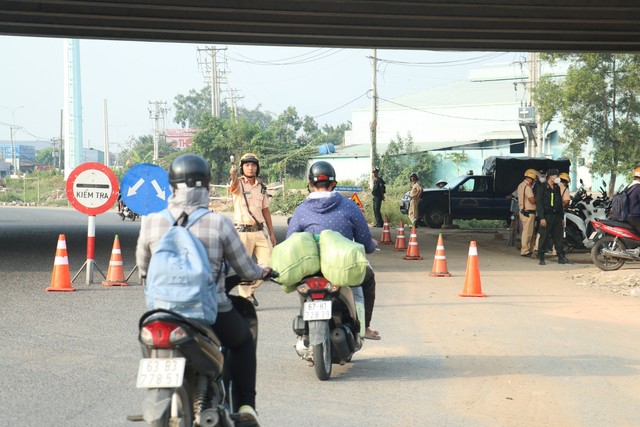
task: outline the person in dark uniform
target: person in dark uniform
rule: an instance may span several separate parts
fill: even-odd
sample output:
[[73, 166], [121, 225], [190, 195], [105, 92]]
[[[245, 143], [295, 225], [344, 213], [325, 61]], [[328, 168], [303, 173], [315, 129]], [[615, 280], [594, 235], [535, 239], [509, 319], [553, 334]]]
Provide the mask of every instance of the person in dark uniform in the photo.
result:
[[537, 203], [536, 216], [540, 219], [539, 226], [540, 237], [538, 255], [540, 265], [545, 265], [545, 260], [544, 255], [546, 251], [550, 250], [552, 243], [555, 247], [557, 252], [559, 264], [570, 264], [570, 262], [565, 256], [563, 248], [563, 224], [564, 212], [562, 200], [561, 190], [558, 184], [560, 182], [558, 169], [550, 169], [547, 173], [546, 182], [538, 186], [536, 198]]
[[375, 221], [374, 227], [383, 227], [383, 219], [381, 213], [381, 206], [382, 202], [385, 198], [385, 194], [386, 190], [385, 181], [379, 175], [379, 169], [375, 168], [372, 172], [373, 178], [373, 187], [372, 191], [373, 201], [373, 209], [374, 213]]

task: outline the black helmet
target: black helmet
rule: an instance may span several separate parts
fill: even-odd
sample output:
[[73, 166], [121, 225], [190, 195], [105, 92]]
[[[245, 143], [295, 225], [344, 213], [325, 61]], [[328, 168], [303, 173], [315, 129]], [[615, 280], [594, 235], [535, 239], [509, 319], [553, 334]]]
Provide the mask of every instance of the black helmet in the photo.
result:
[[173, 188], [186, 187], [208, 187], [210, 183], [211, 173], [208, 163], [204, 158], [196, 154], [188, 153], [179, 156], [172, 161], [169, 170], [169, 182]]
[[418, 178], [418, 177], [416, 173], [411, 173], [409, 179], [410, 177], [410, 181], [414, 176], [417, 180]]
[[325, 161], [318, 161], [312, 165], [309, 171], [308, 177], [310, 183], [323, 182], [332, 182], [336, 181], [335, 172], [333, 166], [329, 163]]
[[242, 174], [242, 166], [246, 163], [254, 163], [257, 167], [256, 176], [258, 176], [260, 172], [260, 166], [258, 156], [253, 153], [246, 153], [241, 157], [240, 162], [240, 166], [241, 172]]

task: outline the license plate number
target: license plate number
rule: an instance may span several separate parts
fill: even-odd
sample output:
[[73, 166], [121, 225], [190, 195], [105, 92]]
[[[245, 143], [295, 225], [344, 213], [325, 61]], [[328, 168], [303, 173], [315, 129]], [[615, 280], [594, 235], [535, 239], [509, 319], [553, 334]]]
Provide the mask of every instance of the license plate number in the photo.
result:
[[140, 361], [137, 379], [137, 388], [176, 388], [181, 386], [183, 382], [184, 372], [186, 362], [186, 358], [152, 358], [150, 359], [141, 359]]
[[305, 302], [303, 312], [303, 320], [321, 320], [330, 319], [332, 311], [332, 301], [315, 301], [313, 302]]

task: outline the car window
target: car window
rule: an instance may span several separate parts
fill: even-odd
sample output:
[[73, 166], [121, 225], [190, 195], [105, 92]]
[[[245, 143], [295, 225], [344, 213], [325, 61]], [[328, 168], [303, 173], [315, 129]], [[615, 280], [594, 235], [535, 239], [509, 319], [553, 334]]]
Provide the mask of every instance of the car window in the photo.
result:
[[465, 192], [486, 192], [488, 188], [488, 183], [486, 177], [474, 177], [470, 178], [458, 187], [458, 191]]

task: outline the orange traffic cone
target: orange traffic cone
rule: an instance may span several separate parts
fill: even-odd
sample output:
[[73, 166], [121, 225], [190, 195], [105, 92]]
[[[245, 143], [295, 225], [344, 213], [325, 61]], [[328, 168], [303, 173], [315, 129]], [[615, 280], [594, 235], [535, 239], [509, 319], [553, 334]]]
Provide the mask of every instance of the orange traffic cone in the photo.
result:
[[71, 287], [71, 282], [66, 240], [64, 234], [60, 234], [58, 239], [56, 252], [50, 287], [46, 288], [46, 291], [71, 292], [77, 290]]
[[385, 216], [384, 221], [381, 240], [380, 239], [379, 244], [391, 244], [393, 243], [391, 238], [389, 225], [388, 222], [388, 218], [389, 217]]
[[401, 221], [397, 230], [396, 243], [395, 241], [394, 251], [405, 251], [407, 248], [406, 241], [404, 233], [404, 225]]
[[471, 240], [469, 250], [463, 292], [459, 295], [463, 297], [486, 297], [486, 294], [482, 293], [480, 275], [478, 263], [478, 256], [476, 242]]
[[452, 275], [448, 272], [445, 253], [443, 241], [441, 233], [440, 232], [437, 244], [432, 271], [429, 276], [436, 277], [449, 277]]
[[106, 280], [101, 283], [105, 286], [128, 286], [128, 284], [125, 280], [123, 264], [119, 239], [118, 235], [115, 235], [114, 243], [107, 273]]
[[419, 253], [418, 243], [417, 240], [416, 228], [415, 225], [412, 229], [409, 241], [409, 245], [406, 253], [405, 260], [423, 260]]

